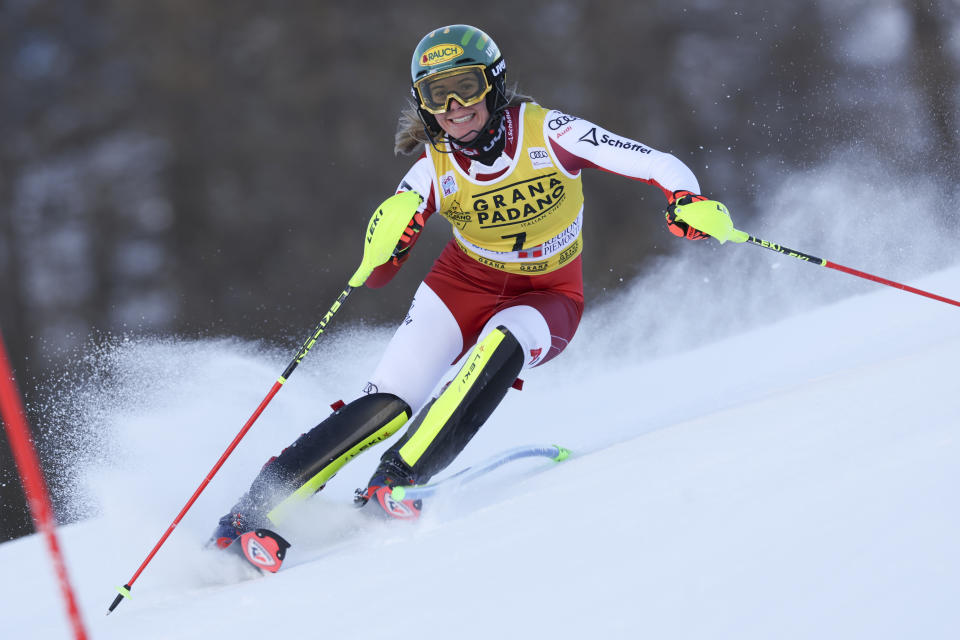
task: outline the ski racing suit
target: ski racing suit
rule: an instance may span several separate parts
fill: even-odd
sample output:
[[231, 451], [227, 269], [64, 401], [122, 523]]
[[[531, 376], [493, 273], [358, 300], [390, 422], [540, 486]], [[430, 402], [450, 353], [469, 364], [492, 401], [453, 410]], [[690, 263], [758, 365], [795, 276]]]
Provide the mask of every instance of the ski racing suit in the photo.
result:
[[[397, 192], [413, 190], [424, 199], [420, 210], [425, 223], [435, 213], [450, 221], [453, 236], [417, 290], [409, 312], [393, 336], [364, 390], [368, 393], [385, 393], [401, 398], [419, 416], [401, 440], [383, 455], [382, 461], [402, 469], [398, 474], [422, 483], [452, 461], [499, 402], [521, 369], [536, 367], [559, 355], [574, 336], [584, 308], [581, 255], [583, 216], [582, 169], [598, 168], [660, 187], [667, 198], [678, 189], [699, 193], [698, 180], [686, 165], [673, 156], [612, 133], [588, 121], [528, 102], [507, 109], [502, 120], [506, 139], [503, 153], [489, 166], [442, 146], [440, 153], [428, 145], [401, 182]], [[443, 383], [450, 366], [500, 332], [506, 334], [514, 356], [501, 364], [503, 375], [489, 388], [454, 398], [462, 415], [441, 413], [433, 425], [424, 425], [438, 400], [430, 400], [438, 383]], [[400, 267], [389, 262], [376, 269], [366, 285], [375, 288], [385, 285]], [[470, 354], [459, 377], [476, 359]]]
[[[378, 487], [426, 482], [456, 457], [506, 394], [522, 369], [539, 366], [560, 354], [573, 337], [582, 316], [584, 301], [581, 259], [583, 215], [582, 169], [596, 168], [655, 185], [668, 197], [679, 189], [699, 193], [699, 183], [689, 168], [675, 157], [609, 131], [589, 121], [529, 102], [505, 109], [500, 128], [505, 138], [503, 152], [488, 166], [440, 143], [440, 152], [428, 145], [399, 184], [398, 192], [413, 191], [422, 197], [419, 211], [425, 222], [436, 213], [451, 223], [453, 235], [415, 293], [411, 308], [389, 343], [359, 398], [340, 408], [265, 466], [236, 511], [265, 512], [269, 521], [278, 522], [288, 507], [318, 491], [346, 462], [374, 444], [389, 438], [415, 415], [405, 434], [385, 452], [364, 496], [358, 489], [358, 502], [364, 505]], [[400, 267], [390, 261], [374, 270], [365, 284], [373, 288], [384, 286]], [[462, 357], [461, 369], [439, 392], [435, 391]], [[390, 512], [396, 505], [380, 503]]]

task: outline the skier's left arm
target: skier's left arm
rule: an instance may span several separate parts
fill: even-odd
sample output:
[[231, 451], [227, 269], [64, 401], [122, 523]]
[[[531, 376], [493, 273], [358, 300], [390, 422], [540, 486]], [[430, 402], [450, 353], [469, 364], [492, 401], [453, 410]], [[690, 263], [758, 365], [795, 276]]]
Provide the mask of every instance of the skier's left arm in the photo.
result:
[[[668, 203], [666, 218], [669, 230], [675, 235], [689, 239], [702, 239], [710, 235], [690, 225], [684, 218], [684, 206], [700, 202], [715, 203], [706, 205], [693, 205], [697, 209], [701, 209], [699, 220], [709, 218], [718, 205], [729, 220], [725, 207], [699, 194], [700, 187], [696, 177], [686, 164], [671, 154], [659, 151], [639, 142], [613, 133], [589, 121], [552, 110], [544, 122], [544, 133], [554, 155], [568, 173], [575, 174], [586, 168], [597, 168], [656, 186], [664, 193]], [[708, 223], [704, 225], [712, 229], [715, 225]]]

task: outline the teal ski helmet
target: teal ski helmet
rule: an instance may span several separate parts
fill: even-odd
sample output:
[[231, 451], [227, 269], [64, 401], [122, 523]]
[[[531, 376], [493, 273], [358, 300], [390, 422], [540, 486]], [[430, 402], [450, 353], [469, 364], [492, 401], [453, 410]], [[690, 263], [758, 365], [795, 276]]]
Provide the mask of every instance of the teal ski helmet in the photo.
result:
[[[484, 99], [490, 114], [490, 122], [497, 120], [508, 102], [505, 85], [505, 62], [496, 43], [484, 31], [468, 25], [458, 24], [435, 29], [423, 37], [415, 49], [411, 63], [411, 92], [421, 118], [428, 131], [438, 132], [440, 128], [434, 115], [445, 111], [449, 105], [450, 100], [456, 100], [466, 107]], [[471, 88], [467, 91], [449, 91], [440, 85], [443, 79], [472, 73], [471, 82], [463, 84]]]

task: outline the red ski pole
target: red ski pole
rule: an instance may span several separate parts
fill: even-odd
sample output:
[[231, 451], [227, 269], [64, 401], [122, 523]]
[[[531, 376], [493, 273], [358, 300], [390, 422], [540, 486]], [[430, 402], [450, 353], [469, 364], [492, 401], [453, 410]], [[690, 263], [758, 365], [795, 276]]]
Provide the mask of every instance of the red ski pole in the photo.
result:
[[959, 301], [841, 265], [752, 236], [745, 232], [735, 229], [725, 206], [713, 201], [703, 201], [685, 205], [677, 205], [674, 211], [677, 218], [717, 239], [722, 244], [728, 241], [738, 243], [750, 243], [807, 262], [839, 271], [949, 304], [960, 307]]
[[305, 342], [256, 409], [237, 434], [153, 548], [133, 575], [124, 586], [116, 588], [119, 593], [108, 609], [108, 614], [114, 610], [125, 597], [129, 598], [132, 586], [212, 479], [259, 417], [270, 402], [313, 346], [353, 288], [348, 285], [325, 315], [309, 338]]
[[[806, 262], [833, 269], [895, 288], [956, 306], [960, 307], [960, 301], [955, 300], [933, 293], [858, 270], [835, 263], [751, 236], [747, 236], [744, 241]], [[730, 240], [737, 241], [734, 237]]]
[[34, 448], [22, 403], [16, 384], [3, 339], [0, 334], [0, 415], [3, 419], [11, 449], [22, 483], [36, 530], [45, 538], [67, 609], [74, 636], [78, 640], [85, 640], [86, 634], [60, 549], [55, 530], [56, 525], [47, 486]]
[[118, 593], [108, 610], [108, 616], [124, 598], [129, 598], [132, 586], [185, 515], [270, 402], [318, 340], [328, 324], [354, 288], [362, 286], [375, 267], [389, 260], [409, 222], [422, 199], [416, 192], [408, 191], [394, 195], [378, 207], [368, 223], [363, 257], [361, 264], [337, 299], [321, 320], [311, 335], [307, 338], [289, 364], [253, 413], [238, 433], [133, 575], [124, 586], [117, 588]]

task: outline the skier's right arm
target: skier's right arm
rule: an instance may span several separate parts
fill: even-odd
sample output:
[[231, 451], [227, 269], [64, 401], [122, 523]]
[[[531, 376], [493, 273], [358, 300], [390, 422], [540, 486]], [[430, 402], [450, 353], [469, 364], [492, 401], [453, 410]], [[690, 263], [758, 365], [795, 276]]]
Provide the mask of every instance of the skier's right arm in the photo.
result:
[[397, 193], [413, 191], [419, 194], [422, 200], [420, 207], [413, 215], [390, 260], [376, 268], [365, 283], [368, 288], [379, 288], [387, 284], [396, 274], [403, 263], [408, 258], [413, 247], [420, 236], [420, 232], [428, 219], [436, 210], [433, 184], [435, 172], [429, 159], [424, 153], [406, 174], [397, 189]]

